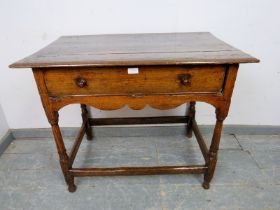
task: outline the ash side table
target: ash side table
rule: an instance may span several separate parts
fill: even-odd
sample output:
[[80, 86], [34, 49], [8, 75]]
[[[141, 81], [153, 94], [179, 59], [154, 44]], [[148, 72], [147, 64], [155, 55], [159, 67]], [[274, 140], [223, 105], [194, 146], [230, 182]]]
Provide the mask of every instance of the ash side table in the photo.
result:
[[[193, 173], [204, 174], [204, 181], [202, 185], [205, 189], [209, 189], [209, 184], [213, 176], [216, 164], [223, 122], [227, 116], [229, 110], [231, 98], [238, 69], [239, 63], [250, 63], [259, 62], [259, 60], [232, 47], [216, 38], [210, 33], [204, 32], [200, 33], [133, 34], [105, 35], [63, 36], [38, 52], [11, 65], [10, 68], [32, 68], [45, 112], [52, 129], [60, 160], [60, 165], [70, 192], [75, 192], [74, 177], [93, 176], [134, 175], [169, 174], [188, 174]], [[72, 165], [85, 133], [89, 141], [94, 137], [90, 126], [136, 124], [154, 124], [156, 123], [187, 123], [186, 134], [189, 138], [194, 133], [206, 163], [199, 165], [171, 166], [137, 167], [99, 168], [73, 168]], [[171, 109], [185, 103], [190, 103], [187, 116], [124, 118], [89, 118], [87, 106], [92, 106], [102, 110], [115, 110], [127, 105], [132, 109], [139, 110], [148, 105], [157, 109]], [[66, 152], [64, 143], [59, 126], [59, 110], [66, 105], [81, 103], [82, 117], [82, 126], [71, 150]], [[195, 118], [195, 105], [196, 101], [209, 103], [216, 108], [216, 123], [210, 148], [207, 147], [199, 130]]]

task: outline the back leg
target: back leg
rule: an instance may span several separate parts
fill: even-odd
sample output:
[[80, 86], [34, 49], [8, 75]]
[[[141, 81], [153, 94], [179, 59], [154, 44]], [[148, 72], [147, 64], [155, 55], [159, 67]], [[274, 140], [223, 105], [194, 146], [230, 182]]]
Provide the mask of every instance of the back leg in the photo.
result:
[[86, 132], [87, 140], [92, 140], [93, 138], [93, 134], [89, 121], [89, 113], [87, 109], [87, 106], [85, 104], [81, 104], [82, 115], [83, 123], [87, 124], [86, 125]]
[[193, 120], [195, 117], [195, 106], [196, 102], [195, 101], [191, 101], [190, 104], [189, 108], [188, 109], [188, 116], [189, 118], [187, 123], [186, 136], [189, 138], [193, 137], [192, 136], [192, 130], [193, 132], [192, 125]]

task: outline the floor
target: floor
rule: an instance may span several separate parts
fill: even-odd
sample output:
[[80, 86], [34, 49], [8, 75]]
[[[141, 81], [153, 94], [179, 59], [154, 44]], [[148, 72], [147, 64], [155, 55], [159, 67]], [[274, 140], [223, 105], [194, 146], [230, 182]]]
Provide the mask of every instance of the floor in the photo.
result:
[[[209, 190], [205, 190], [201, 187], [202, 175], [169, 175], [147, 176], [105, 177], [76, 178], [77, 189], [76, 193], [69, 193], [64, 182], [59, 166], [58, 158], [53, 140], [49, 138], [16, 139], [7, 149], [0, 158], [0, 210], [7, 210], [14, 209], [39, 210], [44, 209], [48, 210], [94, 209], [100, 210], [104, 209], [123, 210], [129, 209], [134, 210], [161, 210], [230, 209], [280, 209], [280, 136], [256, 135], [223, 135], [222, 137], [218, 163], [215, 175]], [[193, 138], [189, 139], [183, 136], [151, 136], [149, 137], [97, 137], [92, 141], [84, 140], [82, 144], [75, 163], [76, 166], [125, 166], [143, 165], [148, 166], [153, 165], [194, 164], [203, 162], [197, 143]], [[67, 148], [71, 146], [73, 139], [67, 138], [66, 142]], [[210, 135], [204, 135], [209, 145]]]

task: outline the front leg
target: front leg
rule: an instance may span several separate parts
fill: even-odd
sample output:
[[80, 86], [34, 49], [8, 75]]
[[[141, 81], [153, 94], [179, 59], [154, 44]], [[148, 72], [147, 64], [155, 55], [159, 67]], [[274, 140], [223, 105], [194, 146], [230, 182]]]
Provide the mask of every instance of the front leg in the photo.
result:
[[69, 169], [71, 169], [71, 166], [69, 166], [69, 158], [67, 154], [66, 150], [61, 133], [60, 128], [58, 124], [58, 120], [59, 116], [58, 112], [53, 112], [52, 117], [52, 119], [49, 119], [50, 123], [52, 127], [52, 130], [54, 137], [57, 149], [59, 155], [61, 168], [66, 182], [67, 183], [69, 192], [74, 192], [76, 191], [76, 187], [74, 183], [74, 176], [70, 174]]
[[206, 164], [208, 167], [204, 175], [204, 181], [202, 185], [204, 189], [209, 189], [211, 180], [212, 180], [214, 173], [217, 161], [219, 147], [222, 129], [224, 118], [225, 120], [225, 116], [222, 115], [219, 109], [216, 109], [216, 124], [215, 126], [211, 144], [210, 149], [208, 153], [208, 159], [206, 163]]

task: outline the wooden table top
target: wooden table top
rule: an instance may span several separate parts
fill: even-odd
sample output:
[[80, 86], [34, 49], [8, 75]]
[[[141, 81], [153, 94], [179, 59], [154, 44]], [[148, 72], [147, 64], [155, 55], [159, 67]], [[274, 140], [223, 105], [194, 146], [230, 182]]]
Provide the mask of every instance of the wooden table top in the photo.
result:
[[248, 63], [259, 62], [259, 60], [233, 47], [218, 39], [210, 33], [206, 32], [196, 32], [194, 33], [177, 33], [131, 34], [97, 35], [69, 36], [63, 36], [58, 39], [34, 54], [10, 65], [11, 68], [29, 68], [52, 67], [90, 66], [127, 66], [150, 65], [166, 65], [201, 64], [221, 64]]

